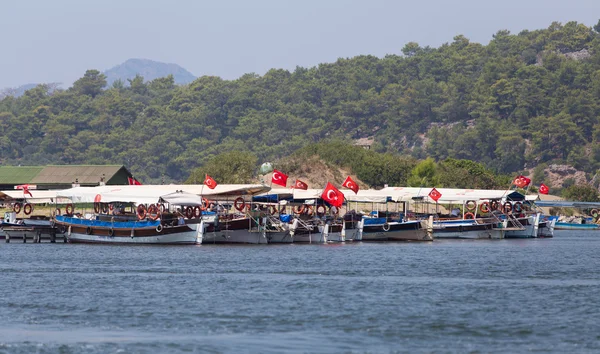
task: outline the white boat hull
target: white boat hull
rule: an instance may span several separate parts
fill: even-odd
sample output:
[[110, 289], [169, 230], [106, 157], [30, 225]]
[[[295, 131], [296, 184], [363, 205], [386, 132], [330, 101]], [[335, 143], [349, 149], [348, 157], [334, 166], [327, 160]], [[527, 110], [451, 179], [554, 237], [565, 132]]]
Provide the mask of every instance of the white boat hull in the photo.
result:
[[[523, 225], [525, 229], [521, 230], [507, 230], [505, 233], [505, 238], [533, 238], [537, 237], [537, 233], [538, 229], [536, 226], [538, 222], [539, 216], [537, 215], [531, 215], [526, 218], [527, 221], [527, 225]], [[518, 219], [522, 224], [523, 219]]]

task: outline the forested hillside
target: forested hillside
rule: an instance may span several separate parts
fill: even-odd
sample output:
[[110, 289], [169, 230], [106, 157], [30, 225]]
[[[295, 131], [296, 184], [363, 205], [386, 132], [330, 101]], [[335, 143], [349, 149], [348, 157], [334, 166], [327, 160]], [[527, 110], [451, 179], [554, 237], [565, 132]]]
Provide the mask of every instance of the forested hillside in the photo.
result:
[[0, 101], [0, 163], [25, 165], [123, 163], [143, 182], [182, 181], [217, 154], [237, 150], [253, 152], [258, 158], [257, 162], [282, 160], [299, 149], [321, 141], [372, 138], [374, 151], [419, 159], [431, 157], [438, 161], [454, 158], [478, 161], [497, 173], [508, 174], [543, 163], [567, 163], [589, 173], [600, 168], [600, 33], [600, 22], [594, 29], [573, 21], [565, 24], [553, 23], [546, 29], [511, 34], [506, 31], [497, 32], [488, 45], [473, 43], [461, 35], [438, 48], [423, 47], [411, 42], [402, 49], [403, 55], [389, 55], [383, 58], [365, 55], [308, 68], [297, 67], [293, 72], [274, 68], [262, 76], [249, 73], [232, 82], [216, 77], [201, 77], [186, 86], [176, 86], [172, 76], [146, 82], [139, 76], [130, 80], [130, 85], [117, 84], [106, 88], [106, 78], [98, 70], [90, 70], [69, 89], [49, 94], [46, 86], [40, 85], [19, 98], [7, 97]]

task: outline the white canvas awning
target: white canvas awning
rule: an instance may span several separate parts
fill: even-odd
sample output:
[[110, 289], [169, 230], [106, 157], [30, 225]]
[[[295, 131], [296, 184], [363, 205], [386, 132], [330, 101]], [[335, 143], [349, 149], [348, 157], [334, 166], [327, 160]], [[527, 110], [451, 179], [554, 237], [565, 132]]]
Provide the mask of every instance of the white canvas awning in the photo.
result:
[[[472, 200], [476, 201], [481, 200], [502, 199], [515, 192], [512, 190], [493, 190], [471, 189], [435, 188], [441, 195], [441, 196], [437, 203], [462, 202]], [[408, 201], [416, 199], [421, 199], [425, 202], [435, 203], [435, 201], [428, 196], [432, 189], [433, 188], [429, 187], [418, 188], [420, 187], [388, 187], [381, 190], [384, 191], [388, 191], [393, 201]]]
[[0, 191], [0, 199], [8, 201], [23, 201], [27, 203], [36, 204], [40, 204], [53, 203], [62, 204], [69, 203], [70, 199], [60, 198], [56, 195], [62, 191], [58, 190], [29, 190], [31, 194], [24, 193], [24, 191], [20, 189], [16, 190], [10, 190]]
[[346, 200], [350, 202], [356, 202], [379, 203], [386, 203], [391, 196], [389, 192], [384, 190], [379, 190], [369, 189], [367, 190], [359, 190], [357, 194], [352, 191], [346, 192], [345, 195]]
[[263, 193], [269, 190], [270, 187], [258, 184], [234, 184], [230, 185], [219, 185], [213, 190], [201, 185], [135, 185], [113, 186], [83, 187], [77, 187], [60, 191], [60, 196], [71, 199], [74, 203], [91, 203], [99, 201], [104, 203], [119, 202], [143, 203], [145, 204], [156, 203], [161, 197], [178, 192], [183, 192], [197, 196], [201, 195], [211, 199], [214, 199]]

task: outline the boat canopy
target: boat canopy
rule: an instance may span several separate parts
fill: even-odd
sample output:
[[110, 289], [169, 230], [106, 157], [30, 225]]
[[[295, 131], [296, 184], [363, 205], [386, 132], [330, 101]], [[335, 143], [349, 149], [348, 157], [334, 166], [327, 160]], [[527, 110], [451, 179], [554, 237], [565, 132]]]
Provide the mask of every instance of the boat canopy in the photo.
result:
[[31, 195], [24, 193], [24, 191], [20, 189], [12, 190], [0, 191], [0, 200], [11, 201], [23, 201], [27, 203], [35, 204], [54, 203], [61, 204], [65, 204], [70, 202], [70, 200], [65, 198], [60, 198], [56, 195], [62, 191], [58, 190], [44, 190], [30, 189], [29, 191]]
[[291, 201], [293, 198], [293, 189], [285, 188], [287, 189], [281, 188], [275, 188], [277, 189], [272, 189], [266, 193], [261, 194], [253, 196], [252, 199], [253, 202], [266, 203], [276, 203], [280, 202], [284, 200], [287, 201]]
[[[516, 201], [525, 199], [524, 195], [518, 192], [510, 190], [494, 190], [472, 189], [435, 188], [441, 195], [437, 203], [452, 202], [462, 202], [470, 200], [478, 201], [479, 200], [506, 199]], [[381, 190], [384, 193], [388, 193], [391, 199], [397, 202], [402, 201], [421, 200], [425, 202], [435, 203], [435, 201], [428, 196], [432, 188], [406, 187], [388, 187]]]
[[[185, 194], [185, 204], [179, 205], [200, 205], [202, 199], [200, 195], [213, 199], [218, 198], [226, 198], [230, 196], [251, 195], [268, 191], [270, 187], [258, 184], [234, 184], [230, 185], [218, 185], [213, 191], [206, 187], [202, 188], [202, 185], [136, 185], [114, 186], [82, 187], [77, 187], [60, 191], [57, 196], [70, 199], [73, 203], [86, 203], [101, 202], [105, 203], [120, 202], [129, 202], [138, 204], [142, 203], [147, 204], [158, 202], [160, 198], [166, 201], [170, 198], [176, 198], [183, 202]], [[180, 193], [178, 196], [172, 193]]]
[[558, 201], [547, 201], [536, 201], [535, 204], [541, 207], [554, 207], [577, 208], [581, 209], [594, 208], [600, 208], [600, 202], [590, 202], [568, 201], [562, 201], [564, 200]]

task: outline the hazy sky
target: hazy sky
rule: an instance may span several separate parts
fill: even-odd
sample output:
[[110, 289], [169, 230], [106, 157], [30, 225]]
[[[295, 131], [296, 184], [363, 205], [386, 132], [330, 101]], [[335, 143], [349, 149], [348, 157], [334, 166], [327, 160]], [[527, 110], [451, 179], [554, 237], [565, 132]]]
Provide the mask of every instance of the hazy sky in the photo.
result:
[[439, 46], [461, 33], [472, 41], [487, 43], [498, 30], [507, 29], [514, 33], [527, 29], [547, 28], [552, 21], [578, 21], [590, 26], [596, 24], [600, 18], [600, 0], [466, 0], [460, 1], [438, 0], [423, 1], [381, 0], [309, 0], [297, 1], [275, 0], [102, 0], [0, 0], [0, 88], [17, 86], [28, 83], [59, 82], [70, 84], [88, 69], [106, 70], [130, 58], [143, 58], [179, 64], [197, 76], [216, 75], [230, 80], [250, 71], [263, 75], [270, 68], [294, 69], [297, 65], [306, 67], [362, 54], [376, 55], [397, 54], [407, 42], [415, 41], [422, 45]]

